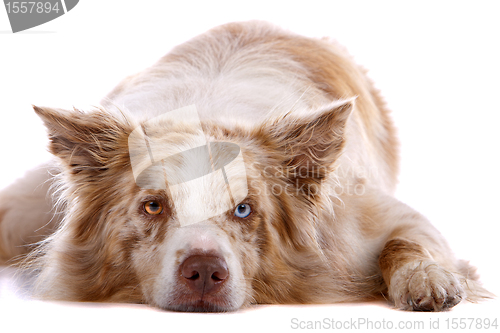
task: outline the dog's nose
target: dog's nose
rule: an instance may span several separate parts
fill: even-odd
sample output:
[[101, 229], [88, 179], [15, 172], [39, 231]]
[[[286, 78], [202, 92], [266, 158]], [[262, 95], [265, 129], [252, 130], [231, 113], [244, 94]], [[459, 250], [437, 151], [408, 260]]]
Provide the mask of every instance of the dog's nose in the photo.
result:
[[181, 266], [181, 274], [187, 284], [191, 290], [202, 295], [216, 292], [227, 279], [229, 275], [227, 265], [224, 259], [216, 256], [196, 255], [192, 255], [183, 262]]

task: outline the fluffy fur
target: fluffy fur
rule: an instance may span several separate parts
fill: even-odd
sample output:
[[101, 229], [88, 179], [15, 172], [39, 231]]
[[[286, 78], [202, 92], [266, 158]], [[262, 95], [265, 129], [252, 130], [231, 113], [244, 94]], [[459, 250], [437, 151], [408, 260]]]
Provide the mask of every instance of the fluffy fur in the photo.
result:
[[[0, 253], [4, 261], [21, 254], [28, 244], [43, 239], [25, 260], [25, 265], [35, 273], [35, 293], [44, 298], [79, 301], [108, 301], [149, 303], [165, 309], [188, 311], [229, 311], [255, 303], [326, 303], [365, 300], [386, 297], [398, 308], [410, 310], [443, 310], [455, 305], [465, 298], [472, 300], [489, 295], [478, 283], [473, 269], [466, 263], [455, 258], [442, 236], [423, 216], [393, 197], [398, 172], [398, 143], [388, 111], [371, 82], [340, 46], [331, 41], [302, 37], [261, 22], [230, 24], [218, 27], [177, 47], [151, 67], [124, 80], [102, 102], [103, 108], [86, 112], [34, 107], [44, 121], [50, 137], [50, 150], [57, 158], [54, 164], [32, 172], [0, 194]], [[180, 185], [175, 207], [169, 189], [145, 189], [137, 185], [132, 173], [128, 143], [128, 135], [146, 121], [169, 111], [195, 104], [203, 125], [201, 131], [192, 119], [181, 119], [176, 123], [161, 121], [148, 123], [148, 130], [166, 151], [177, 152], [196, 147], [199, 141], [235, 143], [240, 147], [245, 161], [248, 195], [243, 202], [251, 207], [252, 213], [246, 218], [235, 217], [234, 209], [199, 223], [181, 227], [180, 218], [195, 209], [189, 200], [196, 195], [209, 207], [220, 205], [214, 194], [224, 191], [226, 184], [215, 181], [204, 183], [196, 190]], [[199, 257], [228, 272], [213, 292], [196, 291], [183, 270], [188, 260]], [[163, 211], [158, 215], [145, 214], [144, 205], [150, 200], [162, 205]], [[188, 165], [181, 158], [177, 166], [180, 172]], [[222, 149], [213, 155], [227, 153]]]

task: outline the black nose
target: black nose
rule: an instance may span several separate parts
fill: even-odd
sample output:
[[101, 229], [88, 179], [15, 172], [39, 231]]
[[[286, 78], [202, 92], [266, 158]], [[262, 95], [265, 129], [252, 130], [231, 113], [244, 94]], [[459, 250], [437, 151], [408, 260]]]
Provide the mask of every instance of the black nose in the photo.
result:
[[190, 289], [199, 294], [202, 295], [214, 293], [220, 288], [227, 279], [229, 275], [228, 269], [225, 260], [216, 256], [194, 255], [187, 258], [181, 265], [181, 274]]

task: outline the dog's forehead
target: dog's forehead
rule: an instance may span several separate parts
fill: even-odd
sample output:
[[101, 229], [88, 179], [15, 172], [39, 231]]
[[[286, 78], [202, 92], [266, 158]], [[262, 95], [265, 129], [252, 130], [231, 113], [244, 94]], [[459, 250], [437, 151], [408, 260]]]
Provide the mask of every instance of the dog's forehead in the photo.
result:
[[237, 144], [229, 142], [209, 142], [196, 115], [196, 108], [176, 110], [164, 117], [159, 117], [145, 123], [134, 130], [129, 137], [129, 150], [132, 168], [137, 185], [142, 188], [148, 189], [165, 190], [169, 192], [177, 217], [181, 225], [196, 223], [223, 213], [232, 208], [247, 196], [248, 191], [245, 167], [241, 149]]

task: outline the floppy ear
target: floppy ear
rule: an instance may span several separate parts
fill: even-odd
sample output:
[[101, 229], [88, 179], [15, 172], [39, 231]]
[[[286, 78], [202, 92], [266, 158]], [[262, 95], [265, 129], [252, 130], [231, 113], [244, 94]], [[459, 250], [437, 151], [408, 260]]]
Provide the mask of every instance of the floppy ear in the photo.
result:
[[274, 142], [281, 154], [281, 161], [287, 173], [287, 177], [305, 180], [321, 181], [333, 168], [334, 163], [342, 153], [345, 141], [345, 126], [353, 108], [354, 100], [332, 103], [305, 116], [294, 116], [290, 113], [273, 122], [268, 128], [270, 140]]
[[130, 126], [127, 122], [121, 121], [103, 110], [97, 109], [87, 113], [77, 110], [65, 110], [33, 106], [34, 110], [43, 121], [48, 130], [50, 142], [49, 149], [51, 153], [61, 159], [63, 163], [71, 169], [72, 173], [78, 173], [84, 171], [93, 171], [107, 169], [111, 158], [118, 155], [117, 153], [122, 152], [128, 156], [128, 135], [131, 131]]

